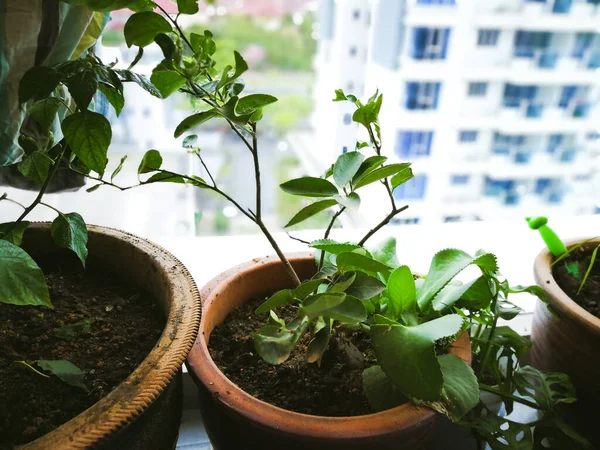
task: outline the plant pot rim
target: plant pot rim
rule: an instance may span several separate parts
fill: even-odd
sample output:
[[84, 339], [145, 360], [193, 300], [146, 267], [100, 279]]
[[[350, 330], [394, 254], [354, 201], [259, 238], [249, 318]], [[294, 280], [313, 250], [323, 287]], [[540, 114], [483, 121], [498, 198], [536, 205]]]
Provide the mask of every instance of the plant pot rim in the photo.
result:
[[[145, 239], [117, 229], [87, 224], [88, 235], [118, 240], [134, 248], [156, 262], [158, 267], [167, 277], [168, 294], [171, 300], [168, 314], [163, 332], [150, 352], [129, 376], [103, 398], [86, 410], [52, 431], [29, 443], [18, 448], [23, 450], [66, 449], [87, 449], [115, 435], [141, 415], [163, 391], [175, 377], [182, 365], [197, 335], [201, 314], [201, 305], [199, 292], [193, 279], [183, 264], [169, 252], [163, 248]], [[45, 222], [31, 223], [29, 228], [49, 231], [51, 223]]]
[[[264, 265], [270, 266], [282, 263], [276, 255], [256, 258], [227, 270], [214, 278], [200, 290], [203, 303], [203, 316], [200, 326], [200, 332], [186, 362], [189, 370], [209, 392], [237, 414], [263, 427], [274, 428], [281, 432], [314, 438], [343, 439], [365, 438], [396, 432], [432, 419], [437, 413], [427, 407], [418, 407], [408, 403], [382, 412], [359, 416], [334, 417], [310, 415], [283, 409], [258, 399], [245, 392], [225, 376], [212, 360], [208, 349], [205, 330], [205, 318], [210, 315], [210, 306], [226, 289], [230, 281], [240, 277], [251, 275], [254, 270]], [[471, 358], [469, 337], [466, 335], [458, 341], [461, 344], [456, 346], [449, 351], [470, 363]], [[285, 253], [290, 261], [314, 258], [311, 252]]]
[[[552, 273], [551, 265], [554, 258], [547, 248], [544, 248], [538, 255], [535, 260], [534, 267], [534, 277], [539, 286], [541, 286], [548, 295], [548, 303], [561, 315], [575, 322], [592, 333], [600, 336], [600, 319], [586, 310], [567, 295], [557, 283]], [[584, 237], [580, 239], [572, 239], [564, 242], [567, 248], [586, 240]], [[600, 238], [595, 238], [590, 240], [588, 244], [584, 244], [584, 247], [600, 244]]]

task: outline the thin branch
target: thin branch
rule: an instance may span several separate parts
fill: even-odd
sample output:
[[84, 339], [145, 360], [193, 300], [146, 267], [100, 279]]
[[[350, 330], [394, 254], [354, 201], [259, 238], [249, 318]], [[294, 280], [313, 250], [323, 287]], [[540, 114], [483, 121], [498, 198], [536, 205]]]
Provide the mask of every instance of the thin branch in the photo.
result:
[[300, 286], [301, 282], [299, 278], [288, 259], [281, 250], [273, 237], [262, 221], [260, 219], [256, 222], [259, 227], [284, 265], [285, 269], [295, 286]]
[[142, 185], [146, 183], [142, 183], [135, 185], [123, 187], [94, 176], [82, 172], [70, 165], [69, 164], [69, 169], [78, 174], [83, 176], [87, 178], [98, 182], [104, 185], [107, 185], [118, 189], [121, 191], [125, 191]]
[[25, 210], [26, 208], [24, 205], [17, 201], [9, 198], [10, 197], [0, 197], [0, 201], [7, 201], [16, 204]]
[[164, 8], [159, 5], [161, 4], [155, 3], [155, 6], [162, 11], [167, 18], [171, 21], [177, 30], [184, 41], [188, 46], [193, 53], [194, 51], [193, 47], [190, 42], [185, 35], [183, 31], [180, 27], [176, 20], [171, 17]]
[[523, 398], [510, 394], [505, 393], [500, 390], [490, 386], [483, 384], [479, 384], [479, 388], [484, 391], [492, 393], [505, 398], [510, 399], [517, 402], [534, 409], [543, 410], [543, 408], [536, 404]]
[[310, 245], [310, 242], [293, 236], [288, 232], [289, 233], [286, 233], [290, 239], [300, 242], [306, 245]]
[[[385, 187], [391, 202], [392, 210], [396, 210], [396, 205], [395, 200], [393, 196], [393, 192], [391, 188], [387, 177], [381, 182]], [[372, 129], [370, 125], [367, 128], [370, 138], [373, 143], [376, 152], [379, 157], [381, 154], [381, 144], [377, 141]]]
[[62, 216], [64, 214], [56, 208], [46, 203], [42, 202], [39, 203], [39, 204], [51, 209], [58, 213], [58, 214]]
[[[345, 211], [346, 207], [344, 206], [343, 206], [334, 214], [326, 230], [324, 235], [324, 239], [328, 238], [334, 224], [338, 217]], [[325, 252], [323, 249], [321, 252], [318, 268], [320, 271], [322, 267], [324, 262]]]
[[258, 147], [257, 138], [256, 123], [251, 124], [253, 132], [252, 139], [252, 151], [255, 176], [256, 202], [256, 217], [257, 221], [260, 221], [262, 217], [261, 186], [261, 180], [260, 167], [258, 155]]
[[390, 222], [395, 216], [408, 208], [408, 204], [398, 209], [395, 209], [389, 214], [376, 226], [372, 229], [359, 241], [358, 245], [363, 246], [369, 238], [373, 236], [379, 230]]
[[216, 182], [204, 161], [199, 153], [196, 153], [197, 156], [208, 175], [214, 187], [216, 187]]

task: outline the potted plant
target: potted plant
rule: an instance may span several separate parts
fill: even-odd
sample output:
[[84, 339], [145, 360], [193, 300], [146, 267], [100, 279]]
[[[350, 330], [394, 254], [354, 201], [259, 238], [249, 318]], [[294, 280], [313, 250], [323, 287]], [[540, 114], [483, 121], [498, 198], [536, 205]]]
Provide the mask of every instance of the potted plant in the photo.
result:
[[[117, 71], [103, 64], [91, 54], [53, 67], [38, 66], [25, 73], [19, 88], [19, 99], [38, 132], [35, 137], [23, 135], [18, 139], [25, 156], [16, 166], [19, 172], [38, 187], [39, 192], [29, 206], [22, 205], [4, 194], [0, 196], [0, 207], [14, 202], [24, 210], [12, 221], [0, 224], [0, 361], [0, 420], [1, 448], [51, 449], [96, 448], [161, 449], [173, 448], [177, 439], [182, 406], [181, 367], [196, 337], [201, 311], [197, 288], [186, 269], [174, 256], [151, 242], [121, 231], [97, 226], [87, 226], [80, 214], [60, 211], [44, 201], [44, 195], [66, 159], [68, 170], [90, 177], [104, 177], [111, 134], [110, 123], [101, 115], [87, 109], [97, 90], [105, 92], [119, 113], [124, 101], [122, 83], [133, 77], [158, 94], [146, 79], [129, 71]], [[37, 207], [50, 208], [58, 214], [52, 223], [31, 223], [27, 220], [30, 213]], [[66, 117], [60, 122], [63, 137], [54, 139], [50, 125], [66, 111]], [[122, 168], [122, 162], [109, 177], [114, 178]], [[68, 102], [67, 90], [74, 101]]]
[[538, 230], [547, 246], [536, 258], [534, 268], [536, 282], [547, 293], [548, 305], [537, 304], [535, 311], [531, 338], [534, 345], [532, 352], [532, 364], [543, 370], [554, 370], [566, 373], [571, 377], [578, 393], [578, 401], [569, 407], [568, 414], [571, 423], [583, 432], [596, 446], [600, 445], [595, 428], [595, 408], [600, 398], [600, 357], [597, 352], [600, 347], [600, 300], [597, 292], [600, 277], [596, 258], [600, 241], [596, 238], [571, 240], [564, 243], [548, 225], [545, 217], [528, 218], [530, 228]]

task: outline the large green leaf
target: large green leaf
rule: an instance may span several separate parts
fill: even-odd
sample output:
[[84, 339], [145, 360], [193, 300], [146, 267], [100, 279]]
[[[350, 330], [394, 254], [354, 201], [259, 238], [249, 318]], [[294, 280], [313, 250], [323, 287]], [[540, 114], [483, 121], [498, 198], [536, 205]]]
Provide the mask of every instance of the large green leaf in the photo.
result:
[[161, 94], [157, 89], [145, 76], [137, 74], [128, 70], [116, 70], [116, 72], [122, 77], [124, 81], [133, 82], [148, 92], [152, 95], [158, 98], [162, 98]]
[[364, 370], [362, 375], [364, 391], [371, 408], [376, 412], [387, 410], [408, 402], [408, 398], [393, 384], [387, 375], [383, 371], [380, 366], [376, 365]]
[[36, 363], [39, 367], [51, 373], [67, 384], [71, 386], [77, 387], [87, 392], [88, 388], [85, 384], [85, 373], [71, 362], [66, 360], [37, 360]]
[[294, 298], [302, 300], [306, 298], [316, 290], [317, 290], [319, 286], [325, 282], [326, 280], [318, 278], [302, 282], [301, 285], [295, 288], [292, 294]]
[[138, 174], [153, 172], [161, 168], [163, 160], [160, 152], [154, 149], [146, 151], [138, 168]]
[[0, 239], [7, 241], [16, 246], [20, 246], [21, 244], [24, 232], [31, 222], [23, 221], [16, 224], [13, 222], [4, 223], [0, 223]]
[[152, 74], [150, 80], [159, 91], [162, 97], [166, 98], [175, 92], [180, 88], [186, 84], [186, 80], [183, 76], [176, 72], [172, 71], [157, 71]]
[[154, 42], [154, 39], [158, 34], [171, 32], [172, 28], [168, 21], [160, 15], [153, 12], [149, 11], [134, 14], [128, 19], [124, 27], [124, 35], [128, 47], [135, 45], [144, 47]]
[[282, 306], [294, 303], [296, 301], [294, 298], [290, 289], [286, 289], [277, 292], [260, 305], [254, 312], [258, 314], [268, 313], [269, 311]]
[[105, 83], [99, 83], [99, 89], [113, 107], [118, 118], [124, 106], [125, 101], [122, 93], [114, 87], [109, 85]]
[[219, 115], [216, 110], [212, 109], [211, 110], [203, 111], [199, 113], [194, 114], [184, 119], [176, 128], [174, 133], [174, 137], [177, 138], [192, 128], [198, 126], [207, 121]]
[[27, 110], [27, 114], [40, 125], [42, 129], [47, 130], [51, 127], [56, 117], [57, 113], [63, 104], [61, 100], [53, 97], [49, 97], [38, 101], [32, 104]]
[[436, 402], [441, 399], [443, 380], [440, 364], [436, 355], [435, 346], [438, 341], [446, 342], [455, 338], [461, 329], [463, 321], [462, 317], [457, 315], [450, 315], [413, 327], [408, 327], [398, 324], [372, 324], [371, 329], [372, 345], [379, 364], [385, 373], [404, 394], [422, 401]]
[[391, 182], [391, 184], [392, 190], [408, 181], [414, 177], [412, 170], [410, 167], [406, 167], [392, 177]]
[[381, 241], [377, 245], [370, 249], [370, 251], [374, 259], [393, 268], [400, 266], [397, 257], [397, 242], [395, 237], [388, 237]]
[[196, 14], [199, 10], [198, 4], [198, 0], [177, 0], [178, 9], [179, 13], [184, 14]]
[[333, 309], [344, 302], [346, 295], [345, 293], [333, 293], [325, 292], [327, 293], [316, 294], [308, 297], [302, 304], [300, 309], [301, 313], [310, 318], [316, 318]]
[[82, 216], [77, 213], [70, 213], [66, 214], [59, 214], [53, 222], [51, 228], [51, 234], [56, 244], [61, 247], [71, 249], [80, 259], [84, 268], [88, 254], [87, 244], [88, 238], [87, 228]]
[[5, 240], [0, 240], [0, 302], [5, 303], [19, 305], [28, 305], [52, 307], [48, 291], [42, 270], [38, 266], [33, 260], [25, 251]]
[[51, 167], [53, 166], [54, 162], [48, 155], [47, 153], [40, 151], [36, 151], [26, 156], [18, 165], [19, 172], [28, 179], [39, 184], [43, 184], [47, 177]]
[[345, 291], [348, 295], [356, 297], [362, 300], [368, 300], [378, 295], [385, 290], [386, 287], [384, 283], [378, 279], [359, 271], [355, 273], [355, 280]]
[[303, 177], [288, 181], [280, 185], [281, 189], [286, 192], [295, 195], [311, 197], [330, 197], [338, 193], [337, 188], [330, 182], [324, 179], [312, 177]]
[[248, 65], [240, 53], [234, 50], [235, 70], [234, 75], [232, 79], [235, 79], [242, 75], [242, 74], [248, 70]]
[[296, 214], [284, 227], [289, 227], [297, 224], [331, 207], [336, 205], [338, 201], [331, 199], [319, 201], [305, 207]]
[[353, 177], [352, 182], [354, 186], [357, 181], [383, 164], [388, 158], [384, 156], [371, 156], [364, 160], [361, 164], [357, 172]]
[[309, 318], [304, 316], [301, 320], [297, 319], [291, 322], [284, 328], [278, 325], [271, 324], [267, 325], [256, 332], [254, 336], [254, 343], [255, 349], [264, 361], [270, 364], [277, 365], [283, 363], [289, 356], [296, 344], [307, 331], [309, 324]]
[[256, 111], [257, 109], [273, 103], [277, 101], [277, 98], [273, 96], [265, 94], [251, 94], [246, 96], [239, 99], [236, 108], [236, 113], [243, 115], [252, 112]]
[[61, 126], [67, 143], [76, 156], [89, 168], [99, 174], [103, 174], [108, 161], [107, 156], [107, 151], [111, 141], [112, 135], [112, 130], [109, 122], [103, 115], [87, 110], [70, 115], [63, 120]]
[[386, 272], [392, 269], [390, 267], [375, 260], [367, 256], [352, 252], [344, 252], [337, 255], [336, 262], [338, 269], [343, 272], [351, 270], [360, 270], [368, 272]]
[[339, 156], [334, 166], [333, 175], [334, 180], [337, 186], [341, 188], [347, 185], [352, 179], [359, 169], [365, 157], [359, 151], [351, 151], [343, 154]]
[[350, 295], [346, 295], [344, 300], [340, 304], [320, 313], [323, 317], [333, 319], [343, 323], [353, 324], [367, 320], [367, 313], [365, 306], [361, 300]]
[[387, 289], [389, 300], [388, 305], [389, 311], [387, 315], [394, 319], [398, 319], [404, 312], [409, 312], [416, 309], [416, 287], [412, 272], [408, 266], [400, 266], [391, 273], [388, 282]]
[[394, 175], [409, 167], [411, 163], [400, 163], [396, 164], [392, 164], [385, 166], [376, 169], [371, 172], [367, 173], [357, 180], [353, 188], [357, 189], [363, 187], [372, 183]]
[[448, 311], [475, 283], [477, 279], [468, 282], [455, 284], [454, 283], [450, 283], [443, 288], [435, 297], [432, 304], [434, 310], [439, 311]]
[[69, 92], [81, 111], [87, 110], [90, 103], [98, 88], [98, 83], [96, 75], [94, 72], [87, 70], [82, 72], [77, 73], [68, 79], [66, 83]]
[[23, 103], [31, 99], [36, 100], [42, 99], [49, 96], [59, 84], [60, 80], [59, 74], [52, 68], [45, 66], [39, 65], [33, 67], [24, 73], [20, 81], [18, 92], [19, 103]]

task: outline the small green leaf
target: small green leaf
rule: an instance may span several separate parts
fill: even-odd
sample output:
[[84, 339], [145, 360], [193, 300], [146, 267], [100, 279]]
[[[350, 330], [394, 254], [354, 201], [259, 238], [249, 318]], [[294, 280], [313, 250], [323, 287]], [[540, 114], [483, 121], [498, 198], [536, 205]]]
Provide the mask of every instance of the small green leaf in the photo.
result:
[[337, 188], [330, 182], [324, 179], [311, 177], [303, 177], [288, 181], [280, 185], [282, 190], [290, 194], [311, 197], [330, 197], [338, 193]]
[[122, 157], [119, 164], [112, 173], [111, 176], [111, 182], [113, 182], [114, 178], [119, 174], [123, 167], [124, 163], [126, 160], [127, 159], [127, 155], [126, 155]]
[[397, 257], [397, 245], [396, 238], [392, 237], [389, 237], [379, 242], [377, 245], [370, 249], [373, 259], [374, 259], [393, 268], [400, 266]]
[[384, 411], [408, 402], [409, 400], [391, 381], [379, 365], [364, 369], [362, 376], [364, 391], [371, 408], [376, 412]]
[[168, 97], [175, 92], [180, 88], [186, 84], [186, 80], [183, 76], [176, 72], [172, 71], [159, 71], [152, 74], [150, 80], [158, 90], [163, 98], [167, 98]]
[[82, 217], [77, 213], [69, 213], [67, 214], [59, 214], [52, 224], [51, 229], [51, 234], [55, 243], [61, 247], [71, 249], [78, 256], [84, 268], [88, 254], [87, 244], [88, 238], [87, 227]]
[[160, 152], [154, 149], [146, 151], [138, 168], [138, 174], [153, 172], [161, 168], [163, 160]]
[[105, 83], [99, 83], [99, 89], [113, 107], [118, 118], [124, 106], [125, 102], [123, 94], [113, 87]]
[[[149, 178], [142, 184], [149, 184], [157, 182], [167, 182], [181, 184], [186, 184], [186, 180], [179, 175], [169, 172], [160, 172], [154, 174]], [[194, 185], [201, 187], [199, 184], [194, 183]]]
[[316, 318], [331, 310], [342, 303], [346, 299], [346, 294], [342, 293], [331, 293], [328, 292], [309, 296], [301, 305], [300, 311], [309, 318]]
[[337, 200], [323, 200], [314, 203], [305, 207], [296, 214], [285, 226], [286, 228], [297, 224], [333, 206], [337, 204]]
[[378, 295], [384, 291], [386, 287], [384, 283], [378, 279], [370, 276], [362, 272], [356, 272], [354, 281], [345, 291], [348, 295], [353, 296], [362, 300], [368, 300]]
[[305, 359], [307, 363], [314, 363], [316, 362], [320, 365], [323, 354], [327, 348], [330, 340], [332, 325], [334, 320], [328, 319], [326, 324], [318, 331], [316, 333], [314, 337], [310, 342], [306, 349]]
[[361, 202], [359, 195], [355, 192], [350, 192], [347, 196], [339, 195], [334, 195], [334, 199], [340, 204], [354, 211], [358, 210], [360, 206]]
[[277, 101], [277, 98], [273, 96], [264, 94], [251, 94], [244, 97], [239, 98], [238, 102], [236, 106], [236, 113], [243, 115], [248, 113], [253, 112], [260, 108], [273, 103]]
[[197, 126], [217, 116], [218, 114], [216, 110], [213, 109], [194, 114], [188, 117], [181, 122], [177, 127], [174, 133], [174, 137], [177, 138], [192, 128]]
[[345, 252], [338, 255], [336, 261], [339, 270], [343, 272], [351, 270], [360, 270], [370, 272], [385, 272], [391, 270], [391, 267], [381, 263], [367, 256], [352, 252]]
[[414, 177], [411, 167], [406, 167], [408, 168], [403, 169], [395, 175], [392, 177], [391, 182], [392, 190], [413, 178]]
[[51, 167], [53, 166], [54, 162], [48, 155], [48, 154], [41, 151], [35, 151], [23, 159], [18, 165], [19, 172], [28, 179], [39, 184], [43, 184], [47, 177]]
[[333, 173], [333, 177], [335, 182], [338, 187], [342, 188], [350, 182], [359, 169], [365, 157], [359, 151], [354, 151], [345, 153], [339, 156], [334, 166]]
[[392, 164], [378, 168], [364, 175], [355, 182], [354, 188], [357, 189], [363, 187], [372, 183], [394, 175], [402, 171], [411, 165], [408, 163], [400, 163], [398, 164]]
[[318, 250], [322, 250], [335, 255], [346, 252], [351, 252], [354, 250], [361, 248], [359, 245], [351, 243], [340, 243], [330, 239], [322, 239], [311, 242], [310, 247], [314, 248]]
[[137, 74], [128, 70], [116, 70], [116, 72], [122, 77], [124, 81], [130, 82], [134, 82], [152, 95], [158, 98], [162, 98], [161, 94], [157, 89], [145, 76]]
[[314, 279], [310, 280], [304, 281], [301, 285], [294, 289], [293, 294], [292, 292], [293, 297], [302, 300], [314, 292], [319, 286], [326, 281], [323, 279]]
[[237, 78], [249, 69], [248, 65], [240, 53], [236, 51], [234, 51], [235, 67], [235, 72], [233, 78]]
[[292, 292], [289, 288], [278, 292], [273, 295], [269, 298], [256, 309], [254, 313], [261, 314], [266, 313], [272, 310], [285, 305], [293, 304], [296, 300], [292, 294]]
[[104, 184], [100, 183], [86, 189], [86, 192], [90, 193], [94, 192], [100, 188], [100, 187]]
[[[361, 322], [367, 320], [367, 312], [365, 306], [361, 300], [350, 295], [346, 295], [344, 299], [340, 304], [333, 307], [322, 312], [322, 317], [333, 319], [343, 323], [352, 324]], [[327, 293], [322, 295], [327, 295]]]
[[55, 69], [44, 66], [35, 66], [25, 72], [19, 84], [18, 95], [19, 103], [24, 103], [31, 99], [36, 100], [42, 99], [49, 96], [59, 84], [60, 80], [59, 76]]
[[193, 134], [188, 136], [184, 138], [182, 145], [183, 148], [192, 149], [197, 148], [197, 147], [196, 143], [198, 139], [198, 135]]
[[404, 312], [414, 311], [416, 307], [416, 287], [413, 275], [409, 267], [404, 265], [396, 268], [391, 274], [388, 280], [388, 284], [387, 288], [389, 300], [388, 305], [388, 316], [395, 320], [399, 318]]
[[254, 345], [257, 352], [265, 362], [274, 365], [280, 364], [287, 360], [291, 352], [297, 343], [307, 331], [309, 324], [309, 317], [303, 317], [302, 319], [291, 322], [285, 329], [277, 325], [267, 325], [256, 332], [254, 336]]
[[124, 27], [124, 35], [128, 47], [135, 45], [140, 47], [144, 47], [154, 42], [154, 37], [161, 33], [167, 33], [173, 31], [171, 26], [167, 20], [160, 15], [150, 11], [133, 14], [127, 21]]
[[61, 126], [67, 143], [76, 156], [88, 167], [99, 174], [103, 174], [108, 161], [107, 156], [107, 151], [111, 141], [112, 135], [112, 130], [110, 124], [106, 118], [100, 114], [87, 110], [70, 115], [63, 120]]
[[91, 71], [84, 71], [75, 74], [66, 81], [66, 84], [70, 94], [81, 111], [87, 110], [90, 103], [98, 88], [98, 82], [95, 73]]
[[53, 124], [57, 113], [63, 104], [61, 100], [57, 98], [52, 97], [40, 100], [32, 104], [27, 110], [27, 114], [40, 125], [43, 130], [49, 130]]
[[365, 176], [373, 171], [383, 164], [384, 164], [388, 157], [380, 156], [371, 156], [364, 160], [358, 170], [354, 176], [352, 180], [354, 186], [358, 180], [364, 176]]
[[72, 363], [66, 360], [37, 360], [36, 363], [39, 367], [51, 373], [67, 384], [81, 389], [87, 392], [90, 391], [85, 384], [85, 373]]
[[65, 325], [52, 331], [50, 334], [55, 337], [61, 339], [70, 341], [76, 338], [82, 334], [88, 333], [90, 331], [92, 322], [90, 319], [83, 319], [71, 324]]
[[508, 301], [499, 301], [497, 304], [497, 313], [500, 318], [506, 320], [511, 320], [523, 311], [521, 308]]
[[23, 235], [30, 222], [26, 221], [23, 221], [16, 224], [13, 222], [4, 223], [0, 223], [0, 239], [7, 241], [16, 246], [20, 246], [22, 241]]
[[179, 13], [184, 14], [195, 14], [199, 11], [198, 4], [198, 0], [177, 0], [178, 9]]
[[585, 284], [591, 272], [595, 262], [598, 250], [600, 248], [600, 244], [594, 248], [594, 249], [591, 255], [589, 264], [582, 280], [578, 289], [575, 295], [579, 295]]
[[33, 260], [25, 251], [5, 240], [0, 240], [0, 302], [17, 305], [27, 305], [52, 307], [43, 272]]
[[167, 34], [161, 33], [154, 36], [154, 40], [161, 49], [163, 53], [164, 58], [167, 60], [172, 60], [176, 50], [176, 46], [172, 38]]

